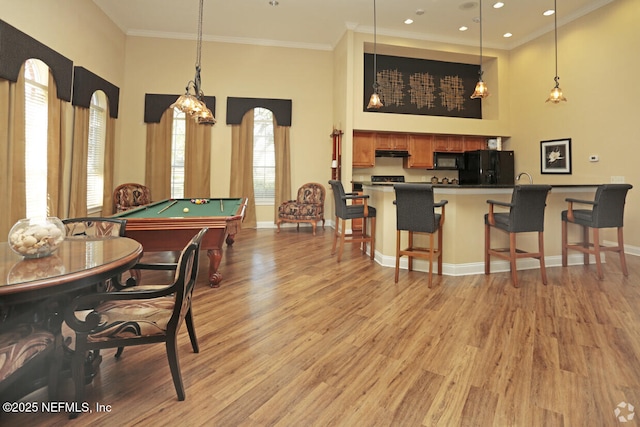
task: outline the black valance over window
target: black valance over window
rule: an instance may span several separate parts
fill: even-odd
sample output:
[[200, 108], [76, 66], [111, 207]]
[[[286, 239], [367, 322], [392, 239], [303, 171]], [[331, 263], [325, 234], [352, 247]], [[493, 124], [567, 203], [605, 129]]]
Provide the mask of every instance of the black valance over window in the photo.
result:
[[1, 20], [0, 21], [0, 77], [13, 82], [17, 81], [21, 67], [26, 60], [34, 58], [43, 61], [50, 69], [56, 83], [57, 89], [57, 97], [62, 100], [67, 101], [71, 101], [73, 71], [73, 62], [69, 59]]
[[[159, 123], [163, 113], [178, 99], [179, 95], [161, 94], [145, 94], [145, 100], [144, 123]], [[215, 117], [216, 113], [216, 100], [215, 96], [204, 96], [204, 101]]]
[[284, 99], [245, 98], [227, 97], [227, 124], [240, 124], [245, 113], [257, 107], [261, 107], [271, 110], [275, 117], [279, 126], [286, 126], [290, 127], [292, 122], [292, 101]]
[[91, 98], [95, 91], [100, 90], [106, 94], [108, 100], [110, 117], [114, 118], [118, 118], [119, 92], [119, 88], [114, 85], [82, 67], [74, 67], [73, 96], [72, 105], [90, 108]]

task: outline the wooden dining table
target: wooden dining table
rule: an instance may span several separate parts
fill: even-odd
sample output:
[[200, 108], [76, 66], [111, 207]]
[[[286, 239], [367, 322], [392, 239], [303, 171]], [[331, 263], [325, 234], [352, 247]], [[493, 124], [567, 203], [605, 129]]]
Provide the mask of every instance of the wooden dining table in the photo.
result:
[[41, 300], [74, 292], [120, 275], [133, 267], [142, 255], [142, 244], [132, 239], [121, 237], [108, 237], [110, 238], [82, 239], [68, 238], [64, 240], [58, 250], [49, 256], [35, 259], [26, 259], [12, 251], [7, 242], [0, 243], [0, 304], [7, 305]]

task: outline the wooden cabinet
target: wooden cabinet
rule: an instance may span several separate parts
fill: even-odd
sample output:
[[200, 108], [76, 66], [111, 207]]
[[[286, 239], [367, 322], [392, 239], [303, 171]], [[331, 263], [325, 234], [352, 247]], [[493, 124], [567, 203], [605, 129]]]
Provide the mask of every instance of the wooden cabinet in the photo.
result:
[[408, 135], [401, 133], [376, 133], [375, 150], [408, 150]]
[[374, 166], [375, 162], [375, 154], [376, 132], [354, 132], [353, 137], [353, 168], [370, 168]]
[[476, 136], [465, 136], [463, 145], [464, 147], [464, 151], [473, 151], [477, 150], [486, 149], [486, 143], [484, 137]]
[[403, 159], [403, 168], [412, 168], [429, 169], [433, 168], [433, 135], [425, 134], [413, 134], [408, 136], [408, 149], [410, 156]]
[[435, 135], [433, 145], [433, 151], [440, 152], [464, 152], [463, 137], [458, 135]]

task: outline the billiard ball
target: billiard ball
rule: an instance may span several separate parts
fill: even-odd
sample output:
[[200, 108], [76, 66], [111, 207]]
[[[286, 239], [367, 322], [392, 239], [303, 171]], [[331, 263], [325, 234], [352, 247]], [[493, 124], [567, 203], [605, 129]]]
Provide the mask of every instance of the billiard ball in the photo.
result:
[[184, 213], [188, 213], [189, 212], [189, 208], [186, 208], [186, 206], [183, 210]]

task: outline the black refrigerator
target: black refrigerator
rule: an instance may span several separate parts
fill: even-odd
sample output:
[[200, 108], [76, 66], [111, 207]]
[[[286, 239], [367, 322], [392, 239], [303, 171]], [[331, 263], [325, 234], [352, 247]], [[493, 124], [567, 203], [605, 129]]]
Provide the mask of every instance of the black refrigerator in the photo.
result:
[[463, 167], [459, 172], [459, 177], [460, 185], [513, 185], [515, 181], [514, 172], [514, 151], [483, 150], [469, 151], [464, 153], [464, 162]]

